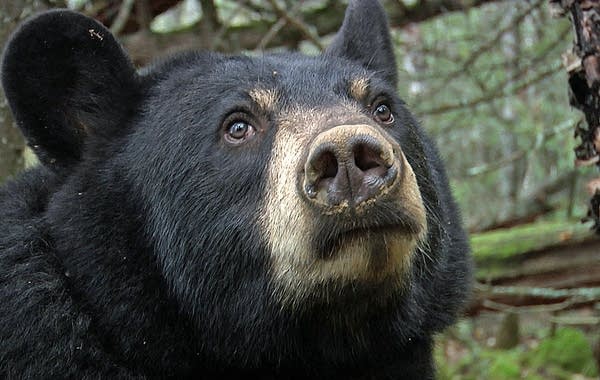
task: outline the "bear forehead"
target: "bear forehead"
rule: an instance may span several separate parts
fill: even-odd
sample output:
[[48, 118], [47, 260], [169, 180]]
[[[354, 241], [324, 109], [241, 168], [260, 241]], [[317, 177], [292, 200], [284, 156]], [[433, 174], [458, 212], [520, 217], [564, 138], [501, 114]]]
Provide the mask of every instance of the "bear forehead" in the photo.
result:
[[[167, 65], [162, 69], [167, 72], [168, 81], [176, 81], [172, 87], [181, 88], [181, 84], [200, 89], [218, 89], [218, 93], [225, 95], [246, 94], [262, 107], [269, 109], [275, 101], [288, 103], [295, 100], [317, 104], [347, 94], [361, 101], [368, 93], [369, 87], [374, 81], [380, 86], [385, 84], [373, 79], [375, 74], [359, 65], [339, 58], [323, 56], [313, 57], [297, 54], [278, 54], [258, 57], [240, 56], [219, 56], [209, 60], [200, 58], [185, 60], [179, 60], [174, 64]], [[170, 86], [160, 86], [169, 91]]]

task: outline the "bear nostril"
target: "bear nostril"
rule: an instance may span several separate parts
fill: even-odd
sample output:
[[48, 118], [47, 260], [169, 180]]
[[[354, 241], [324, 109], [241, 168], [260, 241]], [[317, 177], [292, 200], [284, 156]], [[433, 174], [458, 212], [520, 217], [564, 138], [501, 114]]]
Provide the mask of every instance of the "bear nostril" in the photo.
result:
[[352, 149], [354, 168], [349, 168], [349, 175], [351, 186], [353, 190], [352, 194], [354, 203], [359, 204], [362, 202], [375, 197], [382, 192], [383, 187], [394, 179], [394, 170], [392, 170], [393, 162], [389, 162], [393, 156], [388, 152], [384, 154], [384, 145], [379, 141], [375, 141], [369, 136], [359, 136], [359, 138], [354, 139]]
[[322, 153], [315, 163], [315, 169], [321, 174], [320, 178], [323, 179], [329, 178], [333, 178], [337, 175], [338, 169], [338, 162], [335, 155], [331, 151], [327, 151]]
[[363, 172], [367, 172], [373, 169], [379, 168], [386, 169], [390, 167], [381, 156], [381, 150], [371, 147], [366, 144], [359, 144], [354, 147], [353, 151], [354, 159], [355, 166]]
[[307, 181], [305, 191], [310, 198], [315, 198], [319, 192], [327, 189], [338, 174], [338, 161], [335, 154], [332, 151], [323, 149], [323, 150], [312, 155], [309, 161], [306, 172], [306, 177]]

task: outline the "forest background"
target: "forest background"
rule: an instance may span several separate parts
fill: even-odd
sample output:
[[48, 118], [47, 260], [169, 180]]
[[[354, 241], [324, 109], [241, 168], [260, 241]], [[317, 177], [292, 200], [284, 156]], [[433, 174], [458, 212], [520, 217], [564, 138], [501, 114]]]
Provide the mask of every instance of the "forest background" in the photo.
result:
[[[581, 220], [588, 212], [590, 195], [585, 186], [599, 174], [596, 166], [576, 167], [574, 149], [578, 143], [572, 134], [583, 121], [583, 114], [569, 105], [567, 68], [573, 64], [574, 31], [569, 18], [560, 13], [560, 1], [538, 0], [384, 0], [393, 31], [399, 72], [399, 93], [437, 143], [446, 164], [454, 193], [462, 210], [465, 225], [471, 233], [474, 253], [478, 265], [476, 293], [464, 320], [440, 338], [436, 354], [442, 379], [514, 378], [573, 379], [597, 378], [600, 349], [595, 354], [600, 323], [600, 290], [600, 244]], [[20, 21], [39, 11], [56, 7], [70, 7], [98, 19], [112, 30], [140, 67], [164, 55], [187, 49], [205, 49], [252, 54], [291, 48], [318, 55], [341, 23], [347, 1], [319, 0], [0, 0], [0, 47]], [[0, 100], [0, 183], [36, 162], [11, 119], [11, 115], [3, 96]]]

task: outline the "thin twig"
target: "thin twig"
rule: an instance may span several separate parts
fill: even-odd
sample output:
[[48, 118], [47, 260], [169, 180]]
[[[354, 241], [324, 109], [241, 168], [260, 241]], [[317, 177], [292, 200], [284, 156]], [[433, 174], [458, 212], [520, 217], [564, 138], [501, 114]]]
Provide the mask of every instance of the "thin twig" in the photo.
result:
[[115, 36], [119, 35], [125, 26], [128, 20], [135, 1], [136, 0], [124, 0], [122, 3], [116, 18], [111, 27], [110, 26], [110, 30]]
[[567, 309], [575, 304], [577, 300], [570, 298], [566, 300], [559, 303], [554, 304], [550, 304], [529, 306], [515, 306], [488, 300], [483, 300], [483, 306], [487, 308], [499, 311], [518, 314], [525, 313], [533, 313], [552, 312], [559, 311]]
[[543, 288], [537, 287], [511, 286], [493, 286], [480, 283], [476, 283], [475, 286], [476, 291], [480, 293], [480, 297], [495, 296], [515, 296], [540, 298], [552, 300], [553, 299], [577, 298], [579, 302], [585, 302], [600, 301], [600, 287], [564, 289]]
[[420, 114], [427, 115], [437, 115], [464, 108], [474, 107], [484, 103], [504, 98], [510, 95], [518, 92], [532, 85], [537, 83], [562, 70], [562, 65], [558, 63], [527, 81], [525, 81], [511, 88], [507, 88], [508, 84], [512, 82], [512, 78], [496, 88], [491, 92], [480, 97], [452, 104], [443, 105], [438, 107], [418, 111]]
[[527, 156], [527, 154], [534, 152], [544, 147], [544, 143], [561, 133], [572, 130], [574, 125], [580, 122], [580, 121], [573, 122], [572, 120], [568, 120], [549, 131], [544, 133], [541, 138], [536, 140], [529, 148], [520, 150], [513, 152], [510, 156], [498, 161], [491, 163], [486, 163], [467, 169], [467, 176], [476, 176], [488, 173], [502, 168]]
[[562, 325], [600, 325], [600, 317], [590, 316], [550, 316], [550, 322], [556, 323]]
[[293, 26], [299, 30], [304, 36], [318, 48], [322, 51], [324, 50], [324, 46], [320, 40], [319, 36], [314, 33], [306, 23], [288, 13], [284, 9], [280, 7], [276, 0], [268, 0], [271, 6], [278, 16], [285, 19], [287, 23]]
[[136, 15], [137, 21], [140, 26], [140, 29], [145, 30], [149, 30], [152, 20], [152, 16], [150, 8], [147, 0], [137, 0], [136, 7]]
[[225, 22], [223, 22], [216, 34], [214, 36], [210, 46], [210, 50], [218, 50], [223, 42], [223, 40], [229, 29], [233, 20], [244, 8], [248, 4], [248, 0], [239, 0], [237, 4], [236, 8], [234, 9], [230, 18]]
[[[264, 50], [266, 47], [283, 27], [288, 24], [288, 20], [284, 17], [280, 17], [275, 24], [273, 24], [269, 30], [261, 40], [257, 46], [256, 50]], [[301, 6], [304, 2], [304, 0], [300, 1], [297, 1], [292, 9], [289, 13], [295, 13]]]
[[537, 0], [522, 13], [516, 17], [506, 26], [498, 31], [494, 37], [494, 38], [479, 46], [477, 48], [466, 61], [464, 61], [460, 68], [449, 74], [444, 82], [433, 92], [437, 92], [444, 88], [459, 75], [469, 70], [472, 65], [485, 53], [496, 46], [505, 34], [513, 29], [522, 22], [535, 10], [543, 3], [543, 0]]

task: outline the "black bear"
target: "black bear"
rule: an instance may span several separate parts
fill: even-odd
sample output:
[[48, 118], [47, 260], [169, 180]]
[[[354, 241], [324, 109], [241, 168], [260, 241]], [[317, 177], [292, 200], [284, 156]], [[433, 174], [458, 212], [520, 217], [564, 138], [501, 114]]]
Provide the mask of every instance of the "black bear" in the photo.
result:
[[291, 52], [253, 57], [201, 52], [179, 54], [138, 71], [109, 31], [94, 20], [67, 10], [50, 11], [28, 20], [18, 29], [6, 47], [2, 65], [3, 86], [15, 120], [41, 162], [0, 189], [0, 378], [16, 379], [65, 378], [73, 379], [220, 378], [433, 379], [432, 337], [455, 320], [468, 295], [471, 272], [468, 245], [438, 152], [396, 93], [397, 72], [386, 16], [377, 0], [351, 0], [340, 32], [322, 55], [311, 57]]

